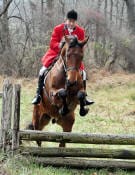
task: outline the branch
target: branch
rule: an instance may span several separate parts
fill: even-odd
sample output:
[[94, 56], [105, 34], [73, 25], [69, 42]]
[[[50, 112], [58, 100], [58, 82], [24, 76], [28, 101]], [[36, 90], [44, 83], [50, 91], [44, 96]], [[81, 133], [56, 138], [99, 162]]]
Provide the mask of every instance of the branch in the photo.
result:
[[[10, 13], [9, 17], [10, 16], [12, 16], [12, 15], [16, 9], [16, 8], [19, 9], [18, 6], [19, 6], [21, 2], [20, 1], [22, 0], [20, 0], [17, 2], [14, 0], [13, 2], [15, 6]], [[18, 10], [20, 17], [21, 15], [20, 14], [20, 10]]]
[[0, 13], [0, 17], [5, 13], [7, 13], [5, 12], [9, 9], [8, 8], [10, 5], [12, 1], [13, 0], [9, 0], [6, 5], [2, 12]]
[[26, 21], [21, 17], [17, 16], [13, 15], [15, 16], [9, 16], [8, 19], [15, 18], [20, 20], [24, 22]]

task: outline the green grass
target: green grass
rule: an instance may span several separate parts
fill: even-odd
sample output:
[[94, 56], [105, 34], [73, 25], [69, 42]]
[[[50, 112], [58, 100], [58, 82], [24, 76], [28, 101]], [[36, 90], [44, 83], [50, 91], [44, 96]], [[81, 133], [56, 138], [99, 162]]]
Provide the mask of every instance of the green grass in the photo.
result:
[[[88, 87], [88, 94], [95, 100], [95, 104], [92, 106], [90, 108], [89, 114], [85, 117], [80, 117], [76, 109], [76, 119], [75, 123], [73, 127], [73, 132], [79, 132], [83, 133], [88, 132], [92, 133], [127, 134], [135, 134], [135, 114], [131, 112], [135, 111], [135, 84], [133, 81], [129, 81], [123, 84], [116, 83], [110, 84], [105, 84], [101, 86], [95, 85], [90, 89]], [[117, 170], [114, 172], [109, 172], [109, 170], [105, 169], [98, 170], [94, 169], [84, 170], [80, 170], [64, 168], [58, 168], [48, 167], [44, 168], [40, 166], [32, 164], [30, 160], [22, 157], [19, 154], [14, 157], [8, 157], [4, 163], [2, 163], [3, 168], [11, 175], [71, 175], [129, 175], [135, 174], [135, 172], [130, 172], [121, 170]], [[22, 86], [21, 97], [21, 129], [24, 129], [30, 120], [31, 122], [32, 114], [32, 108], [31, 101], [35, 93], [35, 88], [31, 87], [35, 85], [28, 83], [27, 85], [26, 81]], [[51, 122], [44, 130], [51, 131], [62, 131], [60, 127], [56, 124], [52, 125]], [[85, 145], [79, 144], [79, 146], [76, 144], [67, 144], [68, 147], [104, 147], [101, 145]], [[47, 143], [49, 142], [43, 144], [43, 146], [58, 146], [58, 143]], [[35, 145], [35, 142], [24, 142], [23, 145]], [[111, 146], [105, 145], [106, 148], [111, 147], [115, 148], [118, 146]], [[3, 155], [0, 153], [0, 159], [3, 159]], [[119, 148], [124, 148], [124, 146], [119, 146]], [[129, 148], [134, 148], [133, 146], [129, 146]], [[1, 99], [0, 104], [1, 106]]]
[[112, 172], [106, 169], [97, 170], [95, 169], [79, 170], [75, 169], [63, 168], [56, 168], [48, 166], [48, 167], [36, 166], [38, 165], [33, 164], [25, 158], [21, 158], [21, 162], [19, 157], [13, 157], [15, 158], [7, 162], [3, 168], [6, 169], [9, 174], [18, 175], [128, 175], [126, 174], [134, 175], [135, 172], [131, 171], [133, 172], [124, 171], [119, 169], [115, 171]]

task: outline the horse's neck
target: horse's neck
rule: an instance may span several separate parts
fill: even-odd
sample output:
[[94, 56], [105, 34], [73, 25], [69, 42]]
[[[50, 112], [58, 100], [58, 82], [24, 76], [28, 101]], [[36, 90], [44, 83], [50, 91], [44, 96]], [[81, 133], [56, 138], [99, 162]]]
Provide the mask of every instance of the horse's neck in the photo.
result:
[[[62, 54], [62, 52], [59, 56], [59, 58], [56, 64], [57, 64], [56, 68], [57, 67], [59, 72], [65, 71], [63, 72], [67, 71], [65, 69], [65, 54]], [[63, 75], [64, 77], [64, 72]]]
[[65, 69], [65, 64], [66, 50], [66, 46], [67, 45], [63, 46], [63, 48], [62, 48], [58, 59], [56, 63], [54, 64], [58, 65], [62, 65], [60, 64], [64, 65], [61, 67]]
[[67, 44], [65, 42], [65, 44], [61, 50], [60, 55], [62, 55], [60, 56], [64, 58], [66, 54]]
[[60, 54], [58, 59], [55, 63], [51, 69], [48, 73], [48, 74], [46, 78], [46, 81], [47, 85], [46, 83], [47, 87], [49, 84], [49, 88], [53, 88], [55, 85], [55, 88], [61, 88], [61, 85], [62, 87], [65, 83], [65, 77], [66, 77], [64, 72], [65, 72], [64, 66], [64, 62], [61, 54]]
[[[57, 61], [55, 63], [52, 67], [47, 76], [46, 79], [47, 83], [49, 80], [51, 83], [49, 83], [49, 84], [53, 83], [50, 81], [50, 79], [56, 79], [57, 76], [59, 81], [64, 80], [66, 76], [65, 77], [64, 71], [65, 73], [65, 62], [66, 48], [66, 44], [61, 50], [60, 55], [58, 57]], [[61, 73], [62, 72], [64, 73]]]

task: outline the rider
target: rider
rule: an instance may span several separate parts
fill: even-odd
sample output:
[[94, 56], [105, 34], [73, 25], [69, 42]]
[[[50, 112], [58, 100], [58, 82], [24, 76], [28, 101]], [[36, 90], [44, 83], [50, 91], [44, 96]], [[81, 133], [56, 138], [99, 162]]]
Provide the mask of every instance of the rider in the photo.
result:
[[[77, 19], [77, 12], [73, 10], [72, 10], [67, 13], [67, 14], [65, 23], [63, 23], [59, 25], [56, 26], [53, 31], [50, 42], [50, 48], [42, 58], [42, 63], [43, 65], [40, 70], [39, 75], [38, 84], [37, 93], [35, 97], [32, 102], [32, 104], [39, 104], [41, 99], [41, 94], [44, 83], [45, 74], [48, 70], [48, 67], [52, 64], [59, 54], [61, 48], [63, 43], [63, 38], [64, 33], [66, 34], [67, 35], [76, 35], [78, 38], [78, 40], [84, 40], [85, 36], [85, 32], [83, 28], [82, 28], [76, 23]], [[86, 89], [86, 72], [85, 72], [83, 63], [81, 63], [80, 69], [82, 72], [83, 73], [83, 77], [84, 89]], [[85, 101], [85, 105], [89, 105], [94, 103], [93, 101], [86, 99]], [[63, 30], [64, 32], [63, 34]]]

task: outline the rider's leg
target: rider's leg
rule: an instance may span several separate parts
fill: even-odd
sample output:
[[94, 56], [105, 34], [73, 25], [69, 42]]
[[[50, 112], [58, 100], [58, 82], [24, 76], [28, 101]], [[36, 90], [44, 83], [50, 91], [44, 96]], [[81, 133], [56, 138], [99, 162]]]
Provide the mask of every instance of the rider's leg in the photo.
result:
[[40, 69], [39, 73], [38, 84], [38, 85], [35, 98], [33, 99], [32, 104], [39, 104], [41, 100], [41, 95], [44, 83], [44, 80], [45, 74], [48, 69], [44, 66]]
[[[85, 92], [86, 90], [86, 82], [87, 78], [86, 71], [84, 69], [82, 72], [83, 82]], [[89, 101], [86, 97], [85, 100], [84, 104], [86, 105], [90, 105], [94, 103], [94, 101], [93, 101], [89, 99]], [[86, 94], [87, 96], [87, 93]]]

